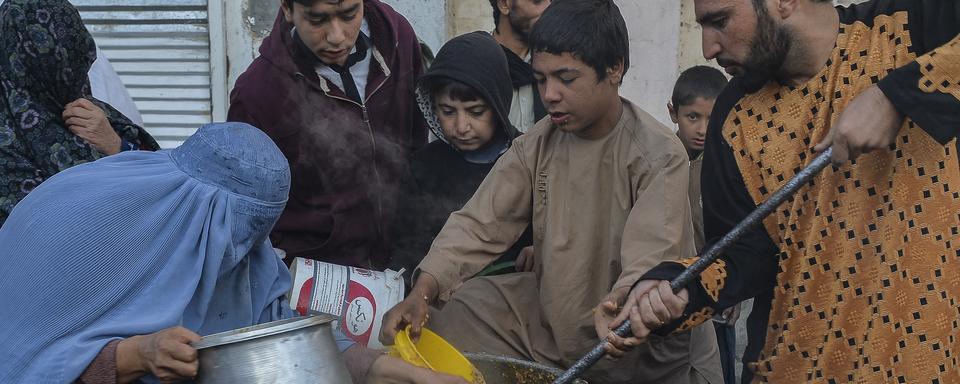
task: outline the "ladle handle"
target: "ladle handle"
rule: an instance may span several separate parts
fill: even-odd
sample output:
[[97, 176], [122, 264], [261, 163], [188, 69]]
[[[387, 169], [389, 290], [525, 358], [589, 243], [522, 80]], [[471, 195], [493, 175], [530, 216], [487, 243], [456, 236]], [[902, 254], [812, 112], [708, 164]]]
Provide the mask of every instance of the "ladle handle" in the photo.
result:
[[[671, 289], [677, 293], [698, 277], [701, 272], [718, 259], [727, 248], [739, 239], [754, 226], [760, 224], [762, 220], [790, 198], [799, 188], [808, 183], [831, 162], [832, 146], [822, 153], [764, 202], [760, 205], [718, 241], [713, 244], [700, 258], [684, 270], [681, 274], [671, 281]], [[605, 355], [605, 341], [602, 341], [555, 380], [553, 384], [569, 384]], [[629, 318], [612, 332], [621, 337], [627, 337], [631, 335], [630, 323]]]

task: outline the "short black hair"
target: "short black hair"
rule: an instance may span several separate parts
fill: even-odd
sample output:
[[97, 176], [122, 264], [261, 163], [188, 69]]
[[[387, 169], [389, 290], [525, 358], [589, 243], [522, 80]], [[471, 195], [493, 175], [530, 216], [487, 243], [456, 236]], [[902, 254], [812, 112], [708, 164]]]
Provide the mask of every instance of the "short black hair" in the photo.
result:
[[499, 26], [499, 22], [501, 17], [501, 13], [499, 9], [498, 4], [499, 0], [489, 0], [490, 3], [493, 10], [493, 16], [495, 31]]
[[[288, 8], [292, 9], [294, 3], [298, 3], [306, 7], [312, 7], [316, 3], [322, 0], [283, 0], [285, 4], [286, 4]], [[323, 0], [321, 1], [331, 2], [336, 1], [338, 5], [344, 0]]]
[[426, 80], [423, 84], [424, 87], [435, 100], [440, 95], [445, 94], [454, 100], [465, 102], [480, 100], [488, 103], [478, 90], [462, 82], [446, 77], [438, 76]]
[[553, 0], [533, 27], [530, 36], [530, 51], [535, 52], [545, 52], [554, 54], [569, 53], [594, 69], [599, 80], [606, 78], [606, 70], [623, 63], [623, 74], [629, 67], [629, 39], [626, 25], [619, 9], [613, 0]]
[[[760, 9], [766, 5], [766, 0], [753, 0], [752, 2], [755, 9]], [[811, 0], [811, 2], [818, 3], [828, 3], [833, 4], [833, 0]]]
[[690, 68], [682, 72], [676, 82], [673, 91], [671, 99], [674, 108], [692, 104], [697, 98], [714, 99], [719, 95], [728, 82], [727, 78], [718, 69], [711, 67], [702, 65], [698, 65]]

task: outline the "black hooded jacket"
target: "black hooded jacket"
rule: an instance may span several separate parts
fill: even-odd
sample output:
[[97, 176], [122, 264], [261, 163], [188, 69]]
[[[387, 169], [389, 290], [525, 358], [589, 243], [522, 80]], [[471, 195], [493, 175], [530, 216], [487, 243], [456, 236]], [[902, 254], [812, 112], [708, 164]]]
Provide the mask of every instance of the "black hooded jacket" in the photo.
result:
[[[480, 164], [467, 161], [462, 152], [445, 141], [438, 120], [434, 114], [432, 98], [422, 85], [440, 76], [458, 81], [475, 89], [495, 112], [500, 130], [495, 137], [506, 137], [508, 143], [520, 133], [509, 122], [508, 117], [512, 96], [512, 84], [506, 58], [499, 44], [487, 32], [473, 32], [452, 39], [441, 48], [430, 68], [419, 80], [418, 102], [430, 129], [439, 138], [414, 154], [411, 163], [410, 171], [402, 186], [400, 210], [395, 231], [395, 244], [392, 256], [391, 269], [405, 268], [410, 273], [425, 256], [430, 246], [451, 213], [460, 209], [471, 197], [495, 163]], [[521, 248], [532, 244], [532, 237], [529, 230], [499, 261], [515, 260]]]

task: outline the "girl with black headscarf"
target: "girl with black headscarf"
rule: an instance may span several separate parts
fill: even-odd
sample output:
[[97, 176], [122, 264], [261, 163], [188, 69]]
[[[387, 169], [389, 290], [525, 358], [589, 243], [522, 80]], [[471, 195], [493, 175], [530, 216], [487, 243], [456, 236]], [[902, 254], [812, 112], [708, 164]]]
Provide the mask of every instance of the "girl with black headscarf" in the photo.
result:
[[[403, 184], [401, 209], [398, 221], [391, 268], [412, 271], [426, 254], [434, 238], [443, 226], [450, 214], [460, 209], [470, 198], [501, 156], [520, 133], [509, 121], [508, 116], [513, 94], [507, 60], [499, 44], [487, 32], [473, 32], [452, 39], [442, 47], [430, 68], [419, 80], [417, 95], [419, 106], [431, 131], [438, 139], [414, 154], [410, 167], [410, 173]], [[502, 269], [509, 271], [508, 263], [516, 260], [524, 247], [532, 244], [531, 232], [527, 233], [492, 266], [508, 265]], [[532, 257], [523, 256], [514, 270], [528, 270], [532, 268]]]

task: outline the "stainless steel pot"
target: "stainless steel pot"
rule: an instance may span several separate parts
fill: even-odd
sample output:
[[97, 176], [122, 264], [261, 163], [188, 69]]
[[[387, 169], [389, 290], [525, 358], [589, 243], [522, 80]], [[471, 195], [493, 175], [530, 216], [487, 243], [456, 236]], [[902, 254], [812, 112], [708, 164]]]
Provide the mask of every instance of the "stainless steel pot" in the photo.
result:
[[272, 322], [207, 336], [195, 345], [199, 354], [199, 373], [196, 383], [219, 383], [242, 384], [250, 383], [321, 384], [339, 384], [350, 383], [351, 379], [331, 332], [332, 316], [310, 316]]

